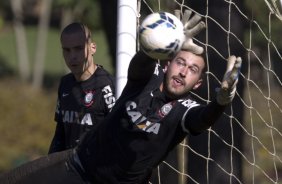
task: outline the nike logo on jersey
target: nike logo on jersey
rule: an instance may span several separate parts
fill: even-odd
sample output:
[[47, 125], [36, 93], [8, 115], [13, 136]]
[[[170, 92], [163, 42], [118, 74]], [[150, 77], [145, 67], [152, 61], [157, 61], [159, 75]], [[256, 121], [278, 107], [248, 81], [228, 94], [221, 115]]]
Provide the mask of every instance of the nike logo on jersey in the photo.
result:
[[64, 93], [63, 92], [62, 97], [65, 97], [69, 95], [68, 93]]

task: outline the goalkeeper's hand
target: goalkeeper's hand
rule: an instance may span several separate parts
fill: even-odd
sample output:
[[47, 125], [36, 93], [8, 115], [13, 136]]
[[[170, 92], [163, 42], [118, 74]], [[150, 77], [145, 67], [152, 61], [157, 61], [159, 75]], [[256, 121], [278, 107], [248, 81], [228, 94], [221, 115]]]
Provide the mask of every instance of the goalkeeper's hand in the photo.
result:
[[216, 98], [217, 102], [221, 105], [226, 105], [232, 102], [236, 92], [236, 86], [238, 82], [238, 79], [242, 62], [241, 58], [240, 57], [230, 56], [227, 60], [227, 65], [226, 69], [221, 85], [221, 87], [217, 89], [217, 94]]
[[193, 37], [196, 35], [205, 28], [205, 24], [203, 21], [199, 21], [201, 20], [201, 16], [198, 14], [193, 15], [190, 19], [190, 17], [192, 13], [192, 11], [187, 9], [188, 10], [185, 10], [181, 20], [181, 11], [176, 9], [174, 13], [177, 18], [180, 19], [183, 24], [184, 28], [185, 40], [183, 44], [181, 49], [184, 50], [186, 50], [192, 52], [196, 54], [202, 54], [204, 50], [201, 46], [196, 45], [193, 41]]

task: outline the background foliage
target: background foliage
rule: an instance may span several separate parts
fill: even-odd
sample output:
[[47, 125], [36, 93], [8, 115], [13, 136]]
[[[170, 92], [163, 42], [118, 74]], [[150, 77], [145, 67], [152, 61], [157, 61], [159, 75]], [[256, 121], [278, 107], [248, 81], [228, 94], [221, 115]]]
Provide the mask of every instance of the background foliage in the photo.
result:
[[[77, 3], [80, 2], [84, 7], [82, 12], [74, 19], [71, 21], [80, 21], [85, 23], [91, 28], [94, 42], [97, 44], [97, 52], [94, 56], [95, 62], [101, 65], [111, 73], [114, 73], [103, 28], [101, 26], [99, 14], [100, 12], [98, 1], [65, 1], [54, 1], [53, 6], [51, 19], [47, 42], [44, 72], [44, 81], [42, 89], [34, 90], [29, 82], [22, 83], [18, 75], [18, 62], [16, 50], [16, 45], [11, 12], [9, 5], [9, 1], [1, 1], [0, 4], [0, 118], [0, 173], [15, 167], [18, 165], [42, 155], [46, 155], [54, 132], [55, 124], [53, 119], [56, 102], [56, 98], [57, 88], [60, 77], [67, 72], [61, 52], [59, 39], [61, 27], [60, 22], [60, 12], [67, 7], [77, 7]], [[25, 10], [25, 26], [29, 55], [33, 56], [36, 49], [37, 29], [37, 25], [38, 21], [33, 8]], [[29, 0], [25, 2], [32, 7], [34, 1]], [[34, 59], [30, 58], [31, 67]]]
[[[75, 21], [80, 21], [88, 25], [93, 31], [93, 38], [97, 45], [97, 52], [94, 57], [96, 62], [102, 65], [113, 74], [116, 70], [113, 66], [109, 52], [108, 45], [103, 28], [101, 17], [102, 11], [111, 11], [109, 8], [105, 9], [100, 8], [100, 0], [53, 0], [51, 16], [47, 42], [44, 72], [44, 81], [42, 89], [38, 90], [33, 90], [29, 81], [22, 83], [19, 78], [18, 69], [18, 57], [16, 51], [16, 44], [13, 26], [13, 17], [10, 5], [10, 0], [6, 1], [0, 1], [0, 118], [0, 172], [8, 170], [24, 162], [46, 154], [52, 137], [54, 132], [55, 124], [53, 120], [57, 87], [60, 76], [65, 74], [66, 70], [62, 56], [59, 40], [60, 31], [66, 22]], [[38, 27], [38, 3], [44, 0], [24, 0], [23, 20], [25, 27], [31, 66], [33, 66]], [[269, 11], [265, 6], [264, 0], [253, 1], [245, 0], [244, 3], [245, 8], [260, 22], [260, 25], [265, 32], [269, 29], [267, 14]], [[259, 53], [266, 55], [267, 50], [265, 47], [267, 41], [261, 34], [257, 27], [254, 27], [252, 40]], [[274, 20], [271, 26], [273, 33], [280, 33], [281, 23]], [[281, 34], [272, 34], [272, 39], [277, 41], [276, 45], [282, 48], [282, 42], [279, 42]], [[173, 1], [169, 0], [165, 0], [161, 7], [162, 10], [167, 10], [166, 5], [169, 6]], [[148, 1], [155, 11], [159, 8], [158, 4], [151, 3], [157, 1]], [[259, 126], [256, 127], [262, 131], [261, 135], [265, 135], [264, 129]], [[277, 67], [277, 71], [281, 73], [282, 69]], [[194, 2], [204, 3], [204, 2], [195, 0]], [[110, 3], [110, 0], [102, 0]], [[245, 32], [247, 38], [249, 32]], [[261, 100], [258, 95], [257, 101]], [[265, 107], [261, 107], [262, 112]]]

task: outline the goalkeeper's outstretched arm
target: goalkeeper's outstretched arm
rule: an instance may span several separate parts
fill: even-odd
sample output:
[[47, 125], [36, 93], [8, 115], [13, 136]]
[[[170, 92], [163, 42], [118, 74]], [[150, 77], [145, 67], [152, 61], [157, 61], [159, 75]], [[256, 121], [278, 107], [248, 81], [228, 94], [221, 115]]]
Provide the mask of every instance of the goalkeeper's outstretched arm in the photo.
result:
[[146, 83], [151, 77], [152, 73], [153, 74], [157, 60], [154, 59], [148, 56], [142, 51], [138, 51], [132, 59], [129, 66], [128, 73], [128, 80], [134, 82], [136, 82], [142, 84]]

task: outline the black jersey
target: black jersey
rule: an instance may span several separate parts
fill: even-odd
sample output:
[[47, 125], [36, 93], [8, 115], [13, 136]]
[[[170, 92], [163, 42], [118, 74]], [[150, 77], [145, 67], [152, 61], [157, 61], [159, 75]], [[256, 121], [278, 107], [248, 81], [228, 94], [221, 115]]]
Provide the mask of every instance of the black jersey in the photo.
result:
[[[94, 183], [129, 183], [134, 184], [147, 183], [153, 168], [157, 166], [165, 157], [171, 149], [181, 142], [188, 133], [197, 134], [211, 125], [219, 116], [225, 107], [219, 105], [215, 102], [211, 102], [208, 106], [201, 105], [189, 97], [177, 100], [168, 100], [159, 88], [163, 80], [164, 74], [160, 66], [156, 64], [155, 69], [152, 70], [152, 75], [148, 80], [138, 81], [130, 78], [121, 95], [112, 111], [102, 124], [94, 131], [90, 132], [83, 143], [78, 146], [78, 155], [85, 170], [90, 179]], [[144, 65], [147, 63], [154, 61], [143, 61]], [[150, 77], [150, 70], [145, 74]]]
[[64, 76], [61, 79], [58, 91], [58, 95], [57, 106], [55, 114], [55, 120], [57, 123], [56, 131], [52, 143], [50, 147], [49, 153], [60, 151], [71, 148], [75, 147], [82, 137], [82, 135], [90, 129], [95, 127], [98, 123], [102, 121], [112, 108], [115, 102], [114, 90], [114, 82], [112, 76], [105, 70], [99, 66], [91, 77], [85, 81], [76, 82], [74, 75], [71, 73]]

